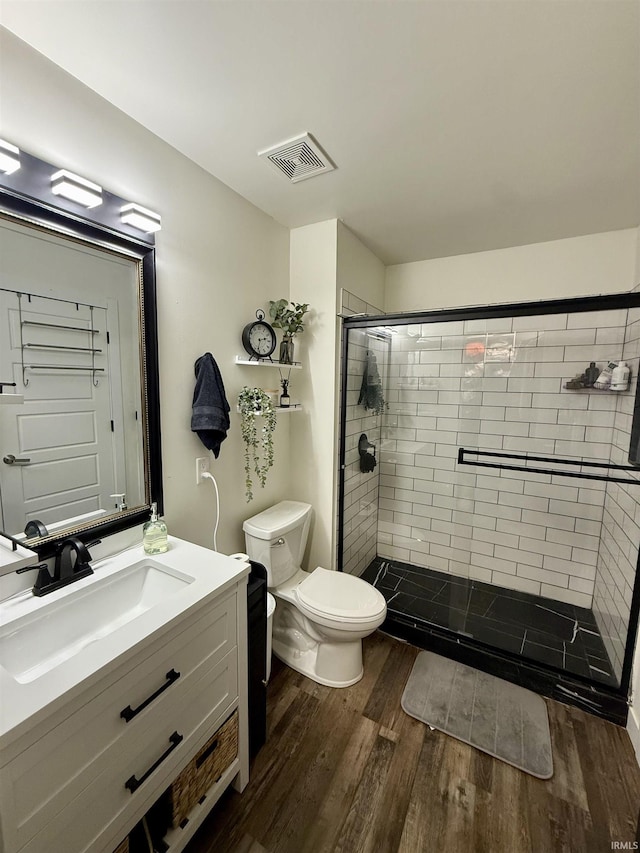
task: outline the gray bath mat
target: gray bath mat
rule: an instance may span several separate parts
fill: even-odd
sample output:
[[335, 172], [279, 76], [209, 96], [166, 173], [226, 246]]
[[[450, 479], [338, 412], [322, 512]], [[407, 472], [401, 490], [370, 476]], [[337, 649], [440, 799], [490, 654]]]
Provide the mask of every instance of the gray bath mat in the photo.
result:
[[538, 778], [547, 779], [553, 775], [553, 765], [547, 708], [543, 699], [531, 691], [427, 651], [421, 651], [417, 657], [402, 696], [401, 705], [405, 712], [430, 726], [467, 743]]

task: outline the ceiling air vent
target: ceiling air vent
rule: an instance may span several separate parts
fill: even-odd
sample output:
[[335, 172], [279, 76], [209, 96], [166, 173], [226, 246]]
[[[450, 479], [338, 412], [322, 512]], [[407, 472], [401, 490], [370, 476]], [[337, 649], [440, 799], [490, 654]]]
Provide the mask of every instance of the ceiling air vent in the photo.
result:
[[271, 148], [258, 152], [258, 156], [266, 160], [275, 168], [286, 176], [292, 184], [325, 172], [335, 170], [335, 166], [309, 133], [305, 133]]

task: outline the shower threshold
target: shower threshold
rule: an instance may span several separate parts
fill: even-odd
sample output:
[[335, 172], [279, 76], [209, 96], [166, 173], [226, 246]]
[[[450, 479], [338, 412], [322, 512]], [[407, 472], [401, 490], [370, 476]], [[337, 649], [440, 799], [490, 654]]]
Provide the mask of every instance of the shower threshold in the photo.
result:
[[392, 560], [376, 557], [361, 576], [384, 594], [388, 610], [387, 623], [411, 621], [416, 628], [441, 629], [457, 634], [461, 642], [472, 641], [518, 657], [609, 688], [617, 689], [619, 685], [615, 677], [596, 622], [590, 610], [548, 598], [525, 593]]

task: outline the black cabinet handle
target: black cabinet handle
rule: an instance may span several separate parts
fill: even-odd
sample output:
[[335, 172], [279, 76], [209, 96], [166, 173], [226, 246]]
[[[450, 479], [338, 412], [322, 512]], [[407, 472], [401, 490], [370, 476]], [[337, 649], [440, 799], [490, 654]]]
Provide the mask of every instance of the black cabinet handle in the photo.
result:
[[169, 737], [171, 745], [141, 777], [140, 780], [136, 778], [135, 774], [130, 777], [125, 783], [125, 787], [133, 794], [161, 764], [180, 743], [184, 737], [175, 730]]
[[164, 684], [136, 708], [132, 709], [130, 705], [125, 708], [120, 712], [120, 716], [128, 723], [132, 719], [157, 698], [162, 693], [172, 685], [176, 680], [180, 678], [180, 673], [176, 671], [172, 668], [166, 675], [167, 682]]

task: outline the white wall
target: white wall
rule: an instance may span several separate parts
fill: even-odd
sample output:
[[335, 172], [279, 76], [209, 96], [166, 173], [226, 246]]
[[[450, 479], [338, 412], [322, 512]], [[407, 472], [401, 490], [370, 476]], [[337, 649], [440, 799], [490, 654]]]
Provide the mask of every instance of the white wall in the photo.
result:
[[334, 568], [335, 536], [334, 510], [336, 495], [335, 459], [338, 412], [336, 387], [337, 293], [336, 288], [337, 220], [328, 221], [295, 229], [290, 234], [290, 251], [291, 301], [308, 303], [311, 307], [308, 323], [303, 334], [295, 339], [297, 348], [295, 358], [303, 362], [303, 369], [292, 374], [291, 396], [293, 401], [300, 399], [304, 404], [304, 412], [291, 414], [291, 443], [289, 451], [290, 498], [309, 502], [314, 508], [309, 547], [303, 567], [312, 571], [316, 566]]
[[232, 426], [218, 460], [211, 464], [221, 492], [222, 520], [218, 541], [220, 551], [244, 550], [242, 519], [287, 496], [291, 466], [288, 419], [279, 424], [275, 450], [276, 462], [264, 492], [258, 486], [253, 503], [245, 503], [242, 447], [235, 405], [242, 384], [261, 384], [263, 373], [234, 365], [234, 356], [242, 351], [240, 336], [243, 326], [254, 318], [256, 309], [289, 292], [289, 231], [277, 223], [117, 109], [6, 31], [0, 32], [1, 136], [43, 159], [97, 181], [108, 190], [161, 213], [164, 228], [157, 236], [157, 268], [162, 434], [166, 518], [171, 532], [201, 545], [211, 546], [215, 501], [210, 484], [195, 486], [194, 459], [207, 453], [190, 428], [195, 359], [210, 350], [218, 362], [232, 409]]
[[384, 305], [385, 269], [383, 263], [339, 220], [338, 229], [337, 286], [339, 290], [343, 288], [354, 294], [365, 302], [382, 309]]
[[446, 308], [517, 301], [530, 301], [620, 292], [629, 290], [638, 280], [634, 272], [636, 254], [637, 228], [628, 229], [523, 246], [391, 266], [386, 269], [385, 309], [388, 313]]
[[337, 465], [339, 437], [340, 323], [337, 315], [341, 309], [340, 290], [347, 289], [368, 304], [383, 305], [384, 265], [347, 227], [335, 219], [291, 230], [290, 239], [290, 300], [308, 303], [311, 307], [308, 324], [303, 335], [296, 339], [297, 358], [303, 362], [303, 370], [292, 375], [292, 400], [302, 399], [305, 412], [291, 416], [291, 497], [311, 503], [314, 509], [314, 518], [304, 567], [310, 570], [319, 565], [328, 568], [336, 568], [336, 510], [338, 479]]

